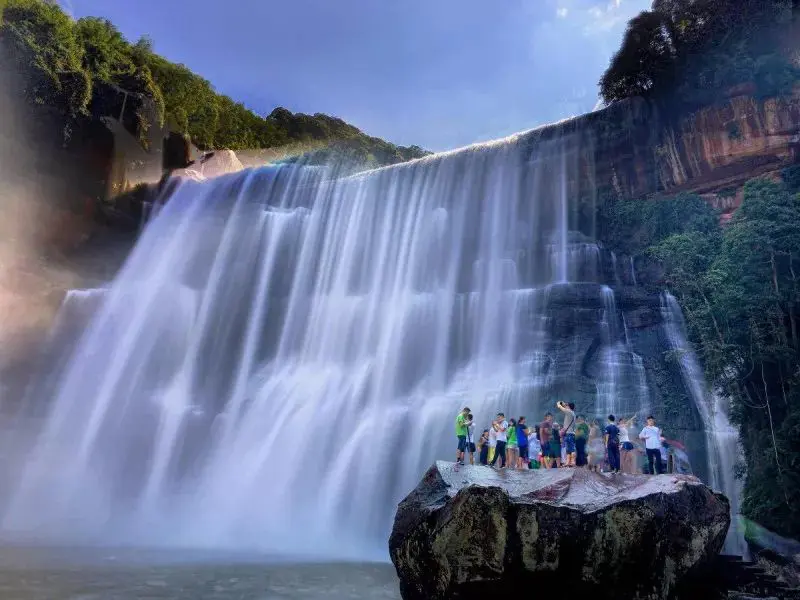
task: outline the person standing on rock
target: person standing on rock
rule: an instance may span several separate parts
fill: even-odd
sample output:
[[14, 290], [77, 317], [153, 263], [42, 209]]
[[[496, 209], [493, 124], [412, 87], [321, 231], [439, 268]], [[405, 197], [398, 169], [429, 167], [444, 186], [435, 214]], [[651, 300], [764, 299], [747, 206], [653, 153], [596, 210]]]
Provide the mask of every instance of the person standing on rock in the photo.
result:
[[541, 445], [538, 436], [537, 427], [529, 429], [528, 441], [529, 445], [529, 454], [530, 458], [529, 465], [530, 468], [538, 469], [541, 465], [540, 459], [541, 453]]
[[456, 416], [455, 426], [458, 443], [457, 450], [457, 456], [456, 463], [464, 465], [464, 454], [467, 448], [467, 444], [468, 428], [471, 423], [469, 420], [470, 409], [466, 407]]
[[493, 463], [494, 457], [496, 452], [497, 436], [497, 430], [494, 425], [495, 425], [495, 421], [493, 421], [489, 429], [488, 440], [489, 438], [488, 445], [489, 445], [488, 458], [489, 463]]
[[490, 463], [493, 468], [499, 456], [501, 464], [499, 468], [505, 468], [506, 464], [506, 447], [508, 423], [505, 419], [504, 413], [499, 412], [493, 424], [493, 427], [496, 432], [496, 443], [495, 454]]
[[644, 440], [648, 464], [648, 474], [663, 474], [663, 470], [661, 460], [661, 447], [664, 440], [660, 428], [656, 427], [656, 422], [654, 416], [648, 416], [646, 425], [639, 434], [640, 439]]
[[507, 458], [506, 463], [511, 469], [516, 468], [518, 456], [517, 431], [517, 423], [515, 419], [511, 418], [508, 425], [506, 445], [506, 450]]
[[551, 440], [549, 446], [549, 457], [552, 464], [552, 468], [562, 468], [562, 449], [560, 425], [556, 422], [552, 423], [551, 436]]
[[603, 440], [600, 434], [600, 429], [598, 421], [596, 419], [592, 421], [589, 433], [588, 450], [589, 448], [589, 469], [596, 472], [602, 465], [605, 453], [604, 449]]
[[474, 466], [474, 456], [476, 449], [475, 439], [474, 435], [474, 431], [475, 427], [473, 414], [469, 413], [467, 416], [467, 444], [466, 450], [469, 454], [470, 458], [470, 464]]
[[621, 472], [629, 474], [634, 474], [635, 470], [634, 465], [634, 455], [633, 451], [634, 447], [629, 436], [629, 429], [632, 425], [632, 418], [630, 419], [624, 419], [620, 420], [618, 425], [619, 429], [620, 449], [621, 458], [620, 462]]
[[575, 436], [575, 442], [576, 454], [575, 463], [577, 467], [584, 467], [588, 465], [586, 447], [588, 442], [589, 434], [589, 427], [585, 420], [585, 416], [581, 415], [576, 417]]
[[542, 467], [546, 468], [550, 468], [550, 446], [552, 434], [552, 424], [553, 418], [552, 414], [547, 412], [544, 419], [539, 425], [539, 440], [541, 445], [542, 463]]
[[611, 473], [619, 473], [620, 469], [619, 429], [615, 423], [615, 416], [612, 414], [608, 416], [608, 423], [604, 430], [604, 442], [608, 458], [609, 466]]
[[479, 460], [479, 464], [484, 466], [488, 465], [489, 458], [489, 454], [490, 430], [486, 428], [482, 433], [480, 438], [478, 442]]
[[528, 439], [529, 431], [526, 422], [525, 416], [520, 416], [517, 423], [517, 442], [519, 455], [516, 466], [517, 469], [522, 469], [527, 468], [530, 460], [529, 453], [529, 443]]
[[561, 411], [565, 413], [564, 424], [563, 428], [561, 432], [566, 454], [565, 467], [575, 467], [576, 461], [575, 427], [576, 425], [575, 404], [571, 402], [567, 403], [559, 400], [556, 405]]

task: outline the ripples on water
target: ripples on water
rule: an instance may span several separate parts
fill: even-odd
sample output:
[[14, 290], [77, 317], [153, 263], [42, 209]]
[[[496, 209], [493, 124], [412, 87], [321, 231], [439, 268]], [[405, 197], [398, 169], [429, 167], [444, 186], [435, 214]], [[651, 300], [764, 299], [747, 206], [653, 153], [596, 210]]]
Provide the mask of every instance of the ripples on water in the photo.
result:
[[126, 550], [92, 550], [24, 548], [1, 548], [0, 553], [0, 598], [7, 600], [174, 600], [283, 600], [352, 599], [399, 600], [400, 596], [394, 569], [388, 564], [297, 564], [274, 562], [266, 564], [255, 559], [211, 556], [194, 553], [177, 554]]

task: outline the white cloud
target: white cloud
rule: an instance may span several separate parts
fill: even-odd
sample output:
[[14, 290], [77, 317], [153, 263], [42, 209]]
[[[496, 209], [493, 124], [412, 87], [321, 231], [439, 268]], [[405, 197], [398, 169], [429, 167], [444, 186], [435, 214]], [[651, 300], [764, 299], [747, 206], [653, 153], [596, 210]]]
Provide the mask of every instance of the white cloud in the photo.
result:
[[562, 8], [558, 8], [556, 13], [559, 18], [566, 18], [568, 14], [568, 9], [565, 7], [560, 7]]
[[607, 33], [620, 27], [641, 11], [648, 8], [647, 3], [638, 1], [634, 2], [627, 2], [623, 8], [622, 0], [610, 0], [605, 7], [593, 6], [586, 11], [590, 19], [588, 24], [584, 28], [584, 33], [589, 34]]

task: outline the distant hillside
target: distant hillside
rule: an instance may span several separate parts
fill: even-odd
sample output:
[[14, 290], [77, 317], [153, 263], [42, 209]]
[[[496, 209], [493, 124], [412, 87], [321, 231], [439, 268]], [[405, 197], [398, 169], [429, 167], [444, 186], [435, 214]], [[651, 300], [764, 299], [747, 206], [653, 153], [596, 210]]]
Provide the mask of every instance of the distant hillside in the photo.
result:
[[156, 110], [140, 109], [136, 129], [146, 133], [154, 118], [175, 131], [189, 135], [193, 143], [201, 148], [266, 149], [288, 146], [314, 151], [309, 159], [312, 163], [332, 159], [343, 159], [363, 167], [373, 167], [398, 163], [423, 156], [428, 153], [417, 146], [403, 147], [367, 135], [341, 119], [323, 114], [295, 114], [281, 106], [263, 118], [227, 96], [217, 93], [211, 83], [180, 64], [173, 63], [155, 53], [151, 41], [145, 38], [131, 44], [108, 20], [91, 17], [73, 20], [52, 0], [0, 0], [0, 44], [9, 68], [23, 74], [27, 99], [32, 103], [57, 108], [68, 118], [81, 118], [89, 115], [95, 85], [110, 84], [150, 98]]

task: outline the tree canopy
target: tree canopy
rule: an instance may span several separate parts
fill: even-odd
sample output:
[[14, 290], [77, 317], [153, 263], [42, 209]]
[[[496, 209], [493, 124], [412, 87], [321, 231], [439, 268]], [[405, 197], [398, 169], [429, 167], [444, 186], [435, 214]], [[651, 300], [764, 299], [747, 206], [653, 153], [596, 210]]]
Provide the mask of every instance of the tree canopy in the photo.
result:
[[[69, 118], [89, 117], [98, 85], [110, 84], [148, 99], [157, 120], [177, 132], [185, 134], [200, 148], [257, 149], [276, 148], [291, 144], [303, 146], [313, 151], [308, 160], [317, 161], [341, 159], [367, 167], [398, 163], [428, 154], [417, 146], [403, 147], [369, 136], [340, 119], [322, 114], [296, 114], [280, 106], [264, 118], [233, 99], [216, 92], [212, 84], [183, 65], [174, 63], [155, 53], [152, 42], [146, 37], [131, 44], [110, 21], [89, 16], [74, 21], [51, 0], [0, 0], [0, 48], [22, 78], [26, 97], [32, 103], [58, 109]], [[147, 108], [143, 104], [137, 112], [137, 129], [145, 132], [150, 125]]]
[[600, 81], [601, 96], [608, 103], [634, 96], [642, 96], [691, 108], [713, 102], [729, 88], [743, 84], [754, 84], [758, 94], [766, 96], [787, 93], [797, 78], [798, 70], [792, 63], [786, 40], [792, 16], [792, 3], [788, 0], [654, 0], [651, 10], [640, 13], [629, 22], [622, 44]]

